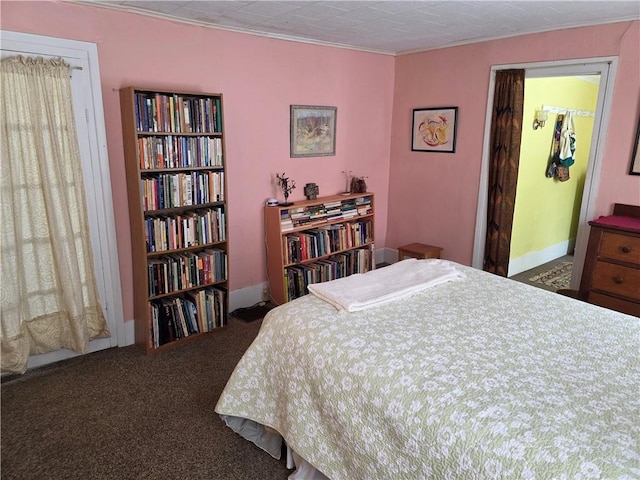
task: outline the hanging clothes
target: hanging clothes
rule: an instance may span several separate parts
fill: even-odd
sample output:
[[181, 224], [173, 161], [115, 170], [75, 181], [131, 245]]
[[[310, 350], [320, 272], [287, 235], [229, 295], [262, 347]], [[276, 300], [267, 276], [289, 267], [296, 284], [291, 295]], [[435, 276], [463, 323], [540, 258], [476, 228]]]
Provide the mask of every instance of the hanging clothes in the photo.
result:
[[572, 112], [569, 111], [565, 114], [559, 114], [556, 119], [552, 149], [552, 153], [551, 160], [548, 166], [546, 174], [548, 178], [556, 178], [561, 182], [569, 180], [569, 167], [574, 164], [575, 144], [575, 131]]
[[563, 114], [559, 114], [556, 118], [552, 143], [551, 157], [548, 166], [546, 173], [546, 177], [550, 178], [557, 177], [558, 172], [560, 148], [560, 141], [564, 116]]
[[574, 164], [575, 144], [575, 129], [573, 119], [573, 113], [568, 110], [563, 119], [560, 136], [559, 143], [558, 163], [556, 173], [558, 180], [562, 182], [569, 180], [569, 167]]
[[559, 163], [567, 168], [574, 164], [575, 160], [576, 141], [573, 114], [571, 111], [567, 111], [564, 117], [561, 132], [559, 143]]

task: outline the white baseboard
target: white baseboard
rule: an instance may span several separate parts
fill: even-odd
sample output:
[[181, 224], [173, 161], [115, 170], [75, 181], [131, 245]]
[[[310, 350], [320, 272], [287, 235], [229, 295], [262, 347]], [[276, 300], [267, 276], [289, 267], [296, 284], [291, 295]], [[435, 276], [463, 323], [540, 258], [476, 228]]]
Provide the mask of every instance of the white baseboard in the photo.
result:
[[[27, 366], [28, 370], [50, 364], [56, 362], [79, 356], [81, 354], [69, 349], [63, 348], [64, 349], [56, 350], [51, 352], [29, 356]], [[110, 337], [92, 340], [89, 346], [89, 351], [86, 353], [91, 353], [112, 347], [113, 345]]]
[[381, 248], [374, 253], [376, 253], [375, 257], [376, 261], [376, 264], [384, 263], [389, 264], [396, 263], [398, 260], [398, 252], [396, 249], [386, 248]]
[[120, 347], [132, 345], [135, 343], [135, 323], [133, 319], [124, 322], [124, 328], [123, 328], [125, 335], [124, 343], [119, 342], [118, 346]]
[[549, 262], [572, 252], [575, 246], [575, 239], [572, 239], [553, 245], [544, 249], [528, 253], [519, 257], [510, 259], [508, 273], [509, 277], [531, 269], [543, 264]]
[[263, 300], [262, 295], [263, 290], [269, 288], [268, 282], [264, 282], [259, 284], [229, 292], [229, 312], [232, 312], [237, 309], [240, 308], [250, 307], [262, 301]]

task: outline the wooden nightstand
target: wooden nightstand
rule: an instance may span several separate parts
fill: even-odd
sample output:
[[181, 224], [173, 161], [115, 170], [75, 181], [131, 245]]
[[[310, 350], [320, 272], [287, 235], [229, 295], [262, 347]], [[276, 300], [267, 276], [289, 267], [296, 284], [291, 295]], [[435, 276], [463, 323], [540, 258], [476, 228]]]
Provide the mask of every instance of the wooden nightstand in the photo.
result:
[[437, 259], [441, 258], [441, 253], [443, 249], [440, 247], [422, 244], [420, 243], [412, 243], [398, 248], [398, 262], [408, 257], [420, 259], [436, 258]]

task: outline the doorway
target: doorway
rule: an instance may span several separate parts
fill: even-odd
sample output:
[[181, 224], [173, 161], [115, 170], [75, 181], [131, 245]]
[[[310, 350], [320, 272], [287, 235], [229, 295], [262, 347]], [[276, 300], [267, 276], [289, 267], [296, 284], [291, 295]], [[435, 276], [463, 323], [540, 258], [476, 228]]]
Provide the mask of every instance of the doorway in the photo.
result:
[[[580, 212], [588, 163], [600, 79], [600, 75], [554, 77], [525, 77], [523, 116], [520, 156], [511, 241], [508, 277], [526, 281], [534, 277], [533, 285], [552, 290], [569, 287]], [[555, 149], [559, 146], [560, 131], [568, 123], [575, 135], [574, 163], [561, 178], [548, 168]], [[546, 121], [535, 121], [536, 117], [546, 117]]]
[[[599, 75], [600, 79], [593, 124], [593, 132], [590, 145], [582, 199], [579, 209], [574, 255], [574, 265], [570, 284], [573, 289], [578, 288], [584, 262], [588, 232], [588, 222], [595, 214], [595, 199], [597, 194], [601, 164], [610, 110], [617, 59], [617, 57], [600, 58], [498, 66], [492, 66], [488, 97], [483, 153], [477, 212], [472, 267], [482, 269], [485, 245], [486, 230], [489, 159], [489, 141], [490, 137], [494, 94], [495, 76], [496, 71], [504, 69], [525, 69], [527, 78], [569, 77], [584, 75]], [[530, 123], [526, 117], [523, 121], [523, 128], [527, 128]]]
[[[97, 51], [97, 46], [92, 43], [14, 32], [2, 31], [2, 46], [0, 53], [2, 58], [17, 55], [51, 58], [62, 58], [73, 67], [71, 77], [73, 102], [82, 166], [90, 234], [93, 251], [96, 284], [101, 305], [111, 336], [90, 341], [89, 352], [125, 344], [122, 299], [115, 232], [109, 165], [106, 149], [106, 137]], [[53, 352], [30, 356], [27, 368], [32, 368], [79, 355], [67, 348]]]

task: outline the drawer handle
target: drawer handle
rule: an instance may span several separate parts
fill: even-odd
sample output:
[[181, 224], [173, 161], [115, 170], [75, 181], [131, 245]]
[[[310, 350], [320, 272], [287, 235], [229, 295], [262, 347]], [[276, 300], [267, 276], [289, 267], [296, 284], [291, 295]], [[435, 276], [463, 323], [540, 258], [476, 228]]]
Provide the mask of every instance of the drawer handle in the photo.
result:
[[613, 279], [616, 284], [622, 284], [624, 282], [624, 278], [620, 276], [616, 276], [618, 277], [614, 277]]
[[620, 248], [620, 249], [622, 252], [626, 254], [631, 252], [632, 250], [633, 249], [629, 246], [625, 245]]

